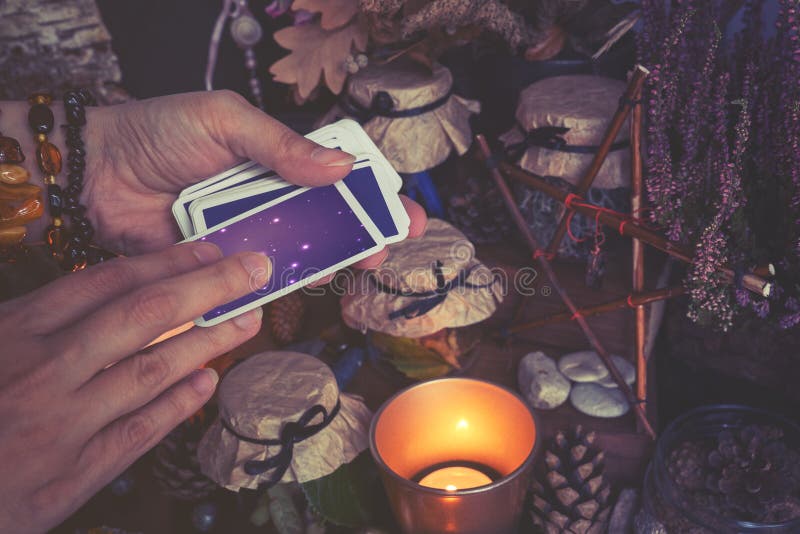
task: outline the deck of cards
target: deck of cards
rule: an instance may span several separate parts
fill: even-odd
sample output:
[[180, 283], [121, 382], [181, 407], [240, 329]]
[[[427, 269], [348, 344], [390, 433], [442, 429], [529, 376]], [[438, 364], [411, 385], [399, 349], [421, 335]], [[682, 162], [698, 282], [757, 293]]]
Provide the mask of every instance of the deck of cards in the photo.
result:
[[357, 122], [343, 120], [310, 133], [307, 138], [329, 148], [336, 148], [357, 156], [352, 171], [343, 180], [327, 186], [303, 187], [288, 183], [274, 172], [252, 161], [245, 163], [186, 188], [173, 205], [173, 214], [186, 241], [202, 240], [216, 244], [225, 256], [247, 251], [262, 252], [272, 261], [272, 276], [266, 286], [255, 289], [253, 293], [212, 310], [195, 321], [198, 326], [211, 326], [246, 312], [323, 278], [379, 251], [386, 245], [403, 240], [408, 236], [410, 220], [398, 195], [403, 181]]

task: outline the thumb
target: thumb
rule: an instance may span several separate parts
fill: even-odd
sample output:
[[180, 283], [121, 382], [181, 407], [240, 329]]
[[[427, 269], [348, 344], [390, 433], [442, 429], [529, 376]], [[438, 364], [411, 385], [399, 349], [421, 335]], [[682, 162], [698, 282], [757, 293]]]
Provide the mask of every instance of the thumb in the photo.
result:
[[329, 184], [345, 177], [350, 171], [355, 157], [343, 151], [323, 147], [305, 138], [250, 104], [238, 94], [221, 90], [215, 104], [220, 130], [219, 140], [234, 154], [251, 159], [275, 171], [286, 180], [293, 183], [312, 186]]

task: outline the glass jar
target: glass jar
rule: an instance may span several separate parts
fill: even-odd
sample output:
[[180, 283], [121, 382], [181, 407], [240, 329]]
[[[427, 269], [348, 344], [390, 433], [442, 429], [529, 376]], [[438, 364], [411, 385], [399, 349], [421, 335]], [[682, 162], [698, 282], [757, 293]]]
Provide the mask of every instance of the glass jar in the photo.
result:
[[[723, 512], [718, 503], [742, 494], [730, 490], [718, 497], [706, 489], [712, 468], [700, 466], [706, 461], [711, 466], [711, 455], [716, 454], [714, 464], [722, 469], [723, 478], [711, 478], [712, 483], [731, 485], [728, 468], [735, 472], [737, 483], [746, 491], [756, 495], [761, 489], [758, 473], [741, 475], [740, 467], [745, 464], [739, 459], [770, 457], [756, 446], [740, 445], [757, 438], [759, 443], [783, 442], [787, 451], [782, 457], [795, 466], [792, 478], [800, 477], [800, 426], [773, 413], [743, 406], [729, 405], [713, 405], [695, 409], [673, 421], [663, 433], [657, 444], [655, 455], [646, 473], [642, 498], [642, 510], [636, 518], [636, 534], [781, 533], [800, 533], [800, 499], [797, 492], [800, 487], [800, 480], [794, 480], [793, 492], [780, 494], [771, 501], [769, 512], [775, 519], [770, 522], [759, 522], [738, 520]], [[735, 453], [734, 460], [725, 460], [717, 453], [728, 444], [741, 450], [754, 450], [756, 454]], [[783, 436], [773, 441], [771, 429], [778, 429]], [[763, 472], [769, 469], [768, 464], [757, 468]], [[759, 435], [748, 440], [739, 436], [754, 436], [753, 431]], [[743, 434], [742, 429], [748, 429], [749, 434]], [[749, 469], [755, 469], [757, 459]]]

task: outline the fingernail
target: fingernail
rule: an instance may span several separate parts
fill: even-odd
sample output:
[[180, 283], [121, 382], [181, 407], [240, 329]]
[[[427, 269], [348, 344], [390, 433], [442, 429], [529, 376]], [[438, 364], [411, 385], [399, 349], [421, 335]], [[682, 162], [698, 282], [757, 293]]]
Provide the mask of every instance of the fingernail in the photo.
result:
[[219, 378], [215, 370], [208, 368], [194, 370], [190, 377], [189, 382], [193, 389], [199, 394], [206, 395], [214, 390]]
[[327, 166], [344, 166], [349, 165], [355, 162], [355, 157], [352, 155], [342, 151], [323, 147], [317, 147], [311, 154], [311, 159], [320, 164]]
[[248, 253], [241, 256], [240, 260], [245, 270], [249, 273], [250, 279], [250, 288], [254, 291], [263, 287], [269, 279], [270, 273], [270, 264], [269, 260], [265, 255], [257, 253]]
[[243, 330], [249, 330], [261, 321], [263, 314], [263, 309], [259, 307], [233, 319], [233, 323], [239, 328]]
[[210, 264], [222, 258], [222, 252], [215, 244], [203, 242], [194, 245], [193, 253], [202, 264]]

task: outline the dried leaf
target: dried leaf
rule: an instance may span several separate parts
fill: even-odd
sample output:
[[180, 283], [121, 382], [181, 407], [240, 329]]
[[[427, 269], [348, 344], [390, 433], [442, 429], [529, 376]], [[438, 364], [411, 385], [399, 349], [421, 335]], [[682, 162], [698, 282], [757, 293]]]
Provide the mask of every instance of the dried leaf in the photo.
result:
[[290, 54], [273, 64], [269, 69], [276, 81], [288, 84], [297, 84], [299, 97], [307, 99], [323, 78], [326, 85], [335, 94], [340, 94], [348, 74], [343, 63], [353, 48], [359, 51], [365, 50], [367, 42], [367, 30], [360, 17], [356, 17], [348, 24], [336, 30], [324, 30], [317, 23], [312, 23], [288, 27], [278, 31], [273, 35], [279, 45], [291, 51]]
[[461, 353], [458, 343], [456, 333], [453, 331], [443, 330], [436, 333], [419, 339], [423, 347], [431, 350], [438, 354], [443, 360], [451, 366], [457, 369], [461, 368], [459, 357]]
[[294, 0], [292, 7], [293, 10], [304, 10], [313, 13], [321, 13], [321, 27], [325, 30], [331, 30], [339, 28], [351, 21], [358, 12], [358, 0]]
[[529, 61], [541, 61], [550, 59], [559, 53], [563, 49], [567, 35], [563, 28], [557, 25], [553, 25], [544, 32], [543, 39], [534, 45], [527, 48], [524, 54], [525, 59]]

